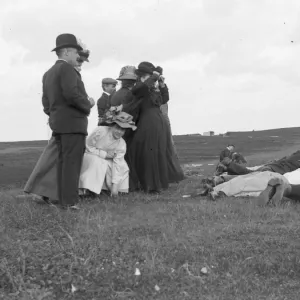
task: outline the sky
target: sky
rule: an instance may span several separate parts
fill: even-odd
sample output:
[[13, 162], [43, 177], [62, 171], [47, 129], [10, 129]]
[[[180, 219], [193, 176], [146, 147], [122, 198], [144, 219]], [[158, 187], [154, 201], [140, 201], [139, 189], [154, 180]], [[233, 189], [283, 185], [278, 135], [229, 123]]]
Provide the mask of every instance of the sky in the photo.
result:
[[[82, 76], [88, 95], [96, 100], [102, 95], [101, 80], [105, 77], [117, 78], [121, 68], [126, 65], [137, 65], [142, 61], [149, 61], [163, 67], [170, 93], [169, 110], [173, 134], [200, 133], [211, 130], [217, 132], [255, 130], [284, 127], [300, 126], [300, 0], [113, 0], [59, 0], [0, 0], [0, 51], [2, 58], [0, 70], [0, 141], [11, 141], [48, 139], [51, 133], [41, 104], [42, 76], [54, 63], [56, 59], [55, 53], [50, 51], [54, 48], [57, 35], [64, 33], [72, 33], [82, 40], [91, 51], [90, 62], [83, 65]], [[97, 110], [95, 106], [89, 118], [89, 133], [97, 126]]]

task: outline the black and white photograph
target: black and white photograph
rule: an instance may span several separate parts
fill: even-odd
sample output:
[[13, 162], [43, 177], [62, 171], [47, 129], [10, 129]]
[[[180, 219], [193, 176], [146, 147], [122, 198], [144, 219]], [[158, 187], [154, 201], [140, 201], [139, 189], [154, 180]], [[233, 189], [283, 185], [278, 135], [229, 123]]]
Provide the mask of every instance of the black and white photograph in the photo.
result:
[[2, 58], [0, 75], [0, 300], [107, 300], [112, 299], [143, 300], [298, 300], [300, 296], [300, 126], [299, 122], [300, 96], [300, 1], [293, 0], [39, 0], [0, 0], [0, 51]]

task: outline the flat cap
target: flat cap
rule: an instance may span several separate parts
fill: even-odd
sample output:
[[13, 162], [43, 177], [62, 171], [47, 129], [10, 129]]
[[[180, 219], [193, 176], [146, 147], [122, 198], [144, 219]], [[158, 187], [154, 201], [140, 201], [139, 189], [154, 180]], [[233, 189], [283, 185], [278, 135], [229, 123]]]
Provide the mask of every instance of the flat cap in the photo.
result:
[[103, 79], [102, 80], [102, 84], [115, 84], [116, 85], [118, 83], [117, 80], [116, 80], [112, 78], [105, 78]]

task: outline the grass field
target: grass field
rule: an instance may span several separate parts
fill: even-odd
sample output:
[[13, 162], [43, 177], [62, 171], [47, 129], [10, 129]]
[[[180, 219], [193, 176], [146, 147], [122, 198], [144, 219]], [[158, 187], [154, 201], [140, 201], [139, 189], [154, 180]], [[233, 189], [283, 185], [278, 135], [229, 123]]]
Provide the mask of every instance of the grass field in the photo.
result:
[[[99, 200], [93, 200], [81, 204], [82, 209], [78, 212], [64, 211], [35, 202], [31, 198], [23, 199], [16, 198], [46, 143], [40, 142], [0, 143], [0, 299], [137, 299], [208, 299], [250, 299], [291, 300], [300, 298], [300, 254], [299, 207], [293, 204], [285, 208], [258, 208], [252, 199], [227, 198], [214, 202], [201, 198], [186, 200], [180, 197], [200, 180], [198, 176], [191, 177], [158, 196], [153, 196], [137, 193], [114, 200], [104, 196]], [[175, 140], [184, 169], [194, 170], [192, 163], [203, 164], [195, 168], [200, 175], [207, 175], [214, 169], [218, 153], [229, 142], [235, 143], [239, 151], [246, 155], [250, 166], [290, 154], [300, 147], [300, 128], [256, 132], [232, 133], [227, 138], [219, 137], [177, 136]]]

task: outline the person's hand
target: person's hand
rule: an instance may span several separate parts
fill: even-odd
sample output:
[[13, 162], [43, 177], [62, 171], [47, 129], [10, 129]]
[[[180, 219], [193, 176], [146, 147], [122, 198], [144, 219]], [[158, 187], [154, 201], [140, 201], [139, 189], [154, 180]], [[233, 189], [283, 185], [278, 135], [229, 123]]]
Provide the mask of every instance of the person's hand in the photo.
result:
[[106, 159], [113, 159], [114, 158], [116, 154], [115, 155], [114, 151], [108, 151], [106, 157]]
[[155, 68], [155, 71], [159, 73], [160, 75], [164, 72], [163, 71], [162, 67], [158, 66]]
[[95, 104], [95, 102], [93, 98], [92, 97], [88, 97], [88, 101], [90, 102], [92, 108]]
[[118, 195], [118, 188], [117, 184], [112, 184], [111, 193], [111, 197], [117, 197]]
[[159, 86], [161, 87], [165, 87], [165, 77], [164, 77], [161, 75], [158, 80]]

